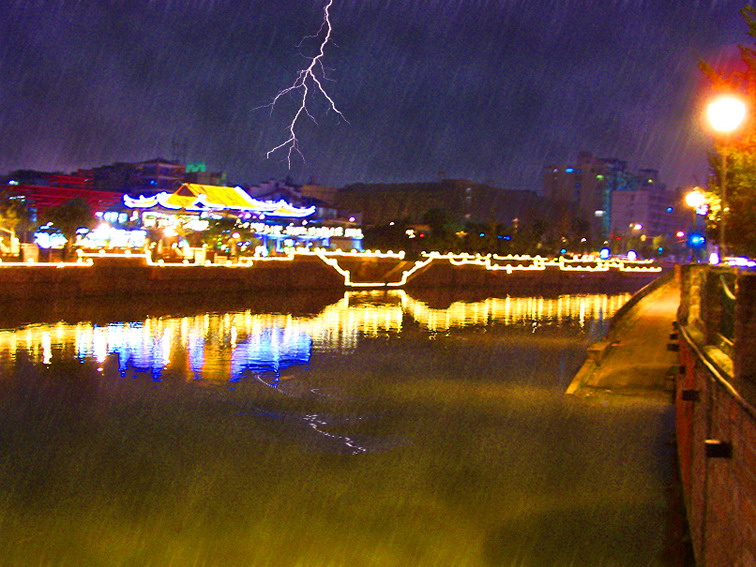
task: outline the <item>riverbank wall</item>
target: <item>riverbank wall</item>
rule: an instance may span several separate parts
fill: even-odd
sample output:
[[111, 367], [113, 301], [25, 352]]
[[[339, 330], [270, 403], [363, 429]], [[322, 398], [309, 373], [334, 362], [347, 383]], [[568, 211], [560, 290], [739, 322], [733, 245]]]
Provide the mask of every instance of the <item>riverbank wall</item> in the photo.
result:
[[95, 254], [80, 256], [78, 262], [58, 263], [0, 263], [0, 301], [54, 298], [78, 299], [88, 297], [239, 293], [263, 290], [321, 290], [425, 288], [469, 289], [476, 288], [494, 289], [506, 293], [598, 293], [608, 291], [634, 291], [658, 277], [660, 268], [651, 265], [597, 262], [568, 263], [561, 259], [510, 257], [429, 255], [419, 260], [405, 260], [402, 254], [376, 254], [318, 253], [201, 264], [152, 262], [147, 256]]
[[316, 257], [301, 258], [296, 261], [269, 261], [247, 266], [238, 264], [210, 265], [152, 264], [141, 256], [129, 258], [96, 257], [89, 262], [59, 264], [11, 265], [0, 265], [0, 296], [4, 300], [58, 298], [75, 299], [79, 298], [113, 296], [241, 293], [259, 290], [305, 290], [338, 289], [344, 286], [343, 277]]
[[487, 258], [480, 259], [456, 260], [440, 257], [432, 260], [428, 265], [408, 279], [406, 287], [412, 289], [444, 287], [459, 289], [484, 288], [500, 290], [506, 292], [513, 290], [524, 290], [528, 293], [599, 293], [625, 291], [634, 292], [658, 278], [662, 271], [643, 271], [646, 267], [639, 267], [640, 271], [624, 271], [618, 266], [604, 270], [595, 262], [572, 265], [556, 262], [552, 264], [527, 263], [514, 261], [498, 261]]
[[675, 397], [677, 446], [691, 537], [697, 564], [708, 566], [731, 565], [756, 565], [756, 274], [691, 264], [680, 269], [681, 299], [678, 314], [678, 335], [672, 347], [679, 348], [680, 365]]

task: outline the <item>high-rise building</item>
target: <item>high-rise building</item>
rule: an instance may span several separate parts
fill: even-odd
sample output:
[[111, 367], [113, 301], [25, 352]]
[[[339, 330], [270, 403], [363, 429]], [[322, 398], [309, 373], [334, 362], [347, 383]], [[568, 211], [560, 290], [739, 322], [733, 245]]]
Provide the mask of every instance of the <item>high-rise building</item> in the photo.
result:
[[215, 172], [207, 171], [206, 163], [201, 161], [189, 162], [186, 164], [185, 171], [183, 176], [184, 182], [205, 185], [215, 185], [222, 186], [227, 185], [228, 181], [226, 172], [222, 171]]
[[636, 230], [642, 230], [645, 234], [653, 236], [664, 235], [668, 236], [686, 227], [685, 211], [682, 205], [682, 195], [677, 191], [669, 190], [662, 184], [652, 182], [652, 178], [647, 178], [646, 182], [634, 191], [618, 191], [613, 193], [612, 198], [611, 231], [613, 235], [620, 236]]
[[127, 192], [138, 194], [165, 191], [173, 191], [184, 182], [184, 166], [170, 162], [161, 158], [157, 158], [147, 161], [135, 163], [121, 162], [95, 167], [87, 171], [93, 179], [94, 187], [99, 190]]
[[184, 166], [161, 158], [155, 158], [153, 159], [135, 164], [137, 178], [143, 193], [145, 189], [155, 191], [172, 191], [179, 187], [184, 181]]
[[599, 158], [588, 152], [580, 152], [575, 164], [550, 165], [543, 168], [544, 196], [552, 200], [577, 204], [580, 216], [591, 224], [594, 236], [607, 240], [612, 234], [625, 233], [629, 227], [639, 225], [646, 228], [647, 234], [655, 235], [672, 233], [681, 222], [678, 207], [679, 195], [674, 191], [669, 191], [659, 180], [658, 170], [642, 169], [635, 172], [628, 171], [627, 162], [616, 158]]
[[544, 196], [553, 201], [577, 204], [579, 216], [589, 223], [595, 236], [605, 238], [609, 232], [609, 212], [611, 208], [611, 189], [621, 184], [622, 175], [626, 168], [626, 163], [620, 160], [599, 158], [588, 152], [579, 152], [576, 163], [545, 166], [543, 175], [544, 187]]

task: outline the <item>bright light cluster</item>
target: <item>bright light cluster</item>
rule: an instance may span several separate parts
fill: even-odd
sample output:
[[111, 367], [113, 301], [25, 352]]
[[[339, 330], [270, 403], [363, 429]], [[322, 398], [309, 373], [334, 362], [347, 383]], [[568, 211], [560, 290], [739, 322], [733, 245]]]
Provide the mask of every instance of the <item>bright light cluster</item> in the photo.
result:
[[251, 230], [260, 235], [303, 237], [307, 237], [321, 239], [336, 237], [341, 237], [357, 239], [363, 239], [363, 234], [361, 228], [346, 228], [339, 226], [305, 226], [290, 224], [288, 226], [276, 225], [269, 225], [264, 223], [252, 222], [244, 222], [240, 227]]
[[402, 272], [401, 278], [397, 281], [387, 282], [353, 282], [351, 278], [351, 271], [343, 268], [339, 264], [337, 259], [326, 252], [315, 253], [322, 261], [333, 268], [344, 277], [345, 286], [349, 288], [375, 288], [379, 287], [394, 288], [398, 288], [404, 286], [407, 282], [410, 276], [420, 269], [430, 264], [433, 260], [429, 259], [415, 262], [411, 268]]
[[[422, 254], [429, 259], [445, 259], [453, 265], [477, 265], [491, 271], [505, 271], [510, 274], [516, 271], [544, 271], [548, 267], [557, 268], [561, 271], [584, 272], [607, 272], [611, 270], [617, 270], [621, 272], [647, 272], [654, 273], [663, 271], [661, 267], [652, 265], [654, 260], [629, 260], [614, 258], [605, 260], [591, 256], [574, 259], [570, 259], [563, 257], [552, 259], [540, 256], [516, 255], [499, 256], [492, 254], [443, 254], [436, 252]], [[503, 265], [499, 262], [508, 262]]]
[[709, 122], [715, 131], [723, 133], [728, 133], [737, 130], [746, 117], [747, 110], [745, 102], [736, 96], [728, 95], [723, 95], [713, 100], [707, 107], [706, 111]]
[[190, 197], [184, 197], [175, 193], [162, 192], [152, 196], [141, 196], [134, 198], [124, 194], [123, 201], [125, 206], [134, 209], [149, 209], [160, 206], [170, 210], [184, 210], [196, 212], [202, 212], [210, 210], [227, 210], [244, 211], [261, 214], [271, 217], [302, 218], [310, 216], [316, 212], [316, 206], [301, 208], [293, 206], [282, 199], [278, 201], [261, 201], [251, 197], [238, 187], [214, 187], [215, 189], [233, 193], [235, 203], [219, 202], [211, 195], [196, 193]]
[[[661, 267], [652, 265], [652, 260], [638, 260], [634, 261], [619, 259], [602, 260], [592, 257], [573, 259], [562, 257], [552, 259], [539, 256], [520, 256], [516, 255], [500, 256], [489, 254], [442, 254], [437, 252], [423, 253], [424, 259], [414, 262], [410, 268], [403, 270], [399, 279], [394, 281], [356, 282], [352, 280], [351, 271], [341, 266], [338, 259], [353, 258], [382, 258], [400, 260], [404, 260], [404, 251], [394, 252], [368, 251], [364, 252], [318, 249], [287, 248], [284, 255], [267, 257], [263, 256], [241, 257], [234, 261], [226, 257], [220, 262], [207, 261], [203, 264], [194, 264], [188, 259], [178, 262], [153, 261], [148, 253], [109, 253], [102, 249], [94, 253], [78, 252], [78, 261], [74, 263], [58, 263], [57, 267], [74, 266], [91, 266], [96, 258], [140, 258], [144, 265], [166, 268], [173, 266], [222, 266], [227, 268], [242, 269], [251, 267], [260, 262], [291, 262], [298, 256], [315, 256], [332, 268], [344, 278], [344, 285], [348, 288], [401, 288], [408, 282], [409, 278], [419, 270], [437, 261], [446, 261], [455, 266], [468, 265], [479, 266], [489, 271], [502, 271], [507, 273], [533, 271], [544, 271], [549, 268], [567, 272], [607, 272], [611, 270], [627, 273], [658, 273], [662, 271]], [[51, 266], [51, 263], [0, 263], [3, 266], [22, 265]]]
[[372, 250], [359, 251], [353, 249], [349, 251], [335, 250], [329, 250], [321, 248], [312, 249], [294, 248], [293, 253], [304, 255], [325, 255], [331, 257], [347, 257], [370, 258], [387, 258], [402, 259], [406, 256], [404, 251], [395, 252], [391, 251], [383, 252], [379, 250], [371, 251]]
[[21, 267], [50, 268], [86, 268], [92, 266], [94, 262], [91, 258], [87, 259], [79, 257], [76, 261], [68, 262], [36, 262], [30, 259], [26, 261], [4, 261], [0, 258], [0, 268]]
[[146, 373], [156, 378], [174, 365], [190, 369], [187, 378], [201, 378], [207, 383], [282, 376], [289, 366], [307, 364], [313, 350], [347, 352], [356, 348], [360, 336], [375, 337], [387, 332], [401, 331], [405, 313], [429, 331], [442, 332], [452, 328], [495, 323], [509, 325], [551, 320], [560, 322], [569, 319], [584, 327], [589, 321], [609, 318], [629, 299], [629, 294], [613, 295], [563, 295], [557, 298], [516, 297], [492, 298], [477, 302], [456, 302], [446, 309], [435, 309], [399, 290], [374, 292], [346, 292], [342, 298], [314, 316], [294, 316], [286, 314], [261, 314], [248, 311], [229, 313], [210, 313], [187, 317], [148, 317], [141, 321], [115, 323], [103, 326], [90, 323], [37, 325], [11, 330], [0, 330], [0, 344], [4, 352], [17, 353], [24, 350], [33, 361], [50, 364], [56, 351], [75, 352], [80, 361], [92, 360], [98, 363], [101, 371], [109, 355], [121, 373]]
[[455, 302], [445, 309], [435, 309], [403, 293], [402, 298], [402, 308], [423, 326], [429, 330], [442, 332], [454, 327], [462, 327], [470, 325], [485, 325], [495, 322], [509, 325], [550, 319], [561, 322], [567, 319], [575, 320], [581, 327], [585, 325], [587, 320], [610, 318], [629, 298], [631, 294], [621, 294], [612, 296], [591, 294], [587, 295], [561, 295], [557, 298], [523, 297], [489, 298], [479, 302]]

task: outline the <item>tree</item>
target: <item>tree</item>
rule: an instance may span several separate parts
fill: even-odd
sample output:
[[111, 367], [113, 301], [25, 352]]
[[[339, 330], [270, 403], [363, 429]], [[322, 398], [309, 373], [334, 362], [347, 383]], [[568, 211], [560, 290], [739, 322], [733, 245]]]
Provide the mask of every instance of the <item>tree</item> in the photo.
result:
[[33, 224], [33, 214], [24, 198], [7, 192], [2, 192], [0, 195], [0, 237], [8, 236], [8, 239], [12, 244], [18, 233], [22, 234], [20, 240], [24, 241], [24, 233], [32, 228]]
[[590, 252], [592, 250], [591, 235], [591, 226], [589, 222], [583, 218], [577, 217], [572, 220], [570, 235], [570, 250], [573, 252], [579, 252], [583, 254]]
[[364, 238], [362, 244], [365, 249], [376, 250], [403, 250], [409, 254], [413, 252], [413, 243], [408, 237], [406, 231], [406, 224], [403, 222], [396, 222], [386, 225], [364, 228]]
[[223, 217], [219, 218], [214, 218], [209, 220], [208, 228], [204, 231], [203, 236], [204, 243], [208, 245], [211, 249], [221, 250], [227, 243], [236, 229], [237, 221], [236, 217]]
[[548, 236], [548, 225], [545, 220], [538, 218], [526, 223], [513, 226], [510, 232], [512, 237], [510, 249], [513, 254], [534, 254], [553, 253], [558, 243], [551, 242]]
[[[735, 253], [756, 256], [756, 119], [752, 118], [756, 107], [756, 49], [740, 45], [740, 67], [733, 71], [718, 70], [704, 61], [699, 61], [699, 67], [709, 79], [713, 89], [719, 92], [737, 93], [746, 100], [750, 110], [750, 116], [737, 132], [727, 140], [718, 140], [718, 150], [709, 153], [710, 170], [709, 188], [715, 196], [711, 208], [708, 236], [715, 241], [718, 237], [717, 229], [722, 213], [720, 203], [722, 172], [722, 151], [727, 151], [727, 206], [726, 219], [728, 248]], [[741, 11], [746, 23], [749, 37], [756, 38], [756, 8], [748, 6]]]
[[452, 231], [453, 215], [448, 209], [442, 208], [432, 208], [427, 210], [423, 216], [423, 223], [429, 225], [434, 234], [441, 236], [447, 234]]
[[[200, 235], [201, 241], [211, 249], [232, 255], [236, 255], [240, 251], [238, 247], [239, 242], [248, 242], [250, 243], [246, 250], [254, 250], [261, 242], [256, 236], [255, 232], [251, 229], [247, 227], [236, 217], [222, 217], [215, 219], [210, 219], [208, 228]], [[191, 239], [196, 240], [198, 236], [192, 236]]]
[[431, 235], [424, 244], [427, 250], [434, 250], [444, 252], [452, 251], [456, 244], [457, 237], [455, 235], [454, 222], [454, 215], [450, 210], [443, 208], [431, 208], [425, 212], [422, 218], [422, 222], [430, 227], [431, 231]]
[[40, 216], [43, 224], [49, 223], [61, 233], [67, 240], [63, 250], [63, 259], [65, 260], [68, 256], [72, 246], [75, 242], [77, 231], [81, 228], [91, 229], [95, 225], [96, 220], [88, 204], [81, 198], [77, 197], [55, 206], [49, 208]]

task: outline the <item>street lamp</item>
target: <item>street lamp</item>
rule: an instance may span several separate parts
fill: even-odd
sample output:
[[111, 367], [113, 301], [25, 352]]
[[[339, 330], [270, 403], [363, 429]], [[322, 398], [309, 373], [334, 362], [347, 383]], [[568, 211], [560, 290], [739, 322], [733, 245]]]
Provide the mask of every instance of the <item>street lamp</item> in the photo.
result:
[[685, 199], [687, 205], [697, 211], [705, 202], [706, 198], [703, 192], [696, 188], [686, 194]]
[[693, 218], [690, 231], [689, 232], [688, 245], [691, 251], [691, 261], [696, 260], [696, 253], [693, 238], [701, 238], [698, 234], [698, 217], [702, 209], [706, 202], [706, 195], [697, 187], [696, 187], [685, 195], [685, 204], [693, 210]]
[[710, 125], [714, 131], [721, 135], [722, 144], [720, 150], [722, 164], [720, 174], [720, 198], [721, 202], [720, 209], [719, 246], [720, 258], [724, 259], [727, 254], [726, 237], [727, 185], [727, 148], [728, 135], [738, 129], [746, 117], [746, 104], [738, 97], [731, 95], [720, 95], [709, 103], [706, 110], [706, 114]]

